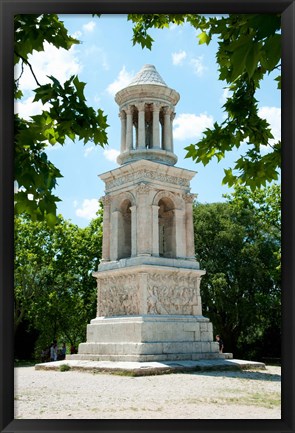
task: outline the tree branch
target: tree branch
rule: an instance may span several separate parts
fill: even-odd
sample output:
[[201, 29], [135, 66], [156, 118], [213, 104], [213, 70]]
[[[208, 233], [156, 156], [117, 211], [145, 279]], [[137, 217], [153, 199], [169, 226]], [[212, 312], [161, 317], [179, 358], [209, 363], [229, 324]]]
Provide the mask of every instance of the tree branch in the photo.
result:
[[17, 56], [27, 65], [28, 65], [35, 80], [38, 86], [40, 87], [41, 85], [38, 81], [36, 77], [31, 64], [22, 56], [18, 53], [19, 52], [14, 51], [16, 55]]

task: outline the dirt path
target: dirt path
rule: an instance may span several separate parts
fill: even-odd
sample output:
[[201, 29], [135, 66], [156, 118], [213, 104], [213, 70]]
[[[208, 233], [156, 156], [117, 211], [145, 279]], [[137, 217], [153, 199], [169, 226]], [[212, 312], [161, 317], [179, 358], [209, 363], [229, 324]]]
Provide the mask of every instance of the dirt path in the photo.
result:
[[225, 372], [183, 373], [154, 376], [133, 377], [70, 371], [65, 372], [55, 371], [37, 371], [32, 367], [20, 367], [15, 369], [15, 418], [22, 419], [84, 419], [88, 418], [101, 419], [131, 418], [140, 419], [180, 418], [187, 419], [281, 419], [281, 367], [269, 367], [265, 370], [255, 371]]

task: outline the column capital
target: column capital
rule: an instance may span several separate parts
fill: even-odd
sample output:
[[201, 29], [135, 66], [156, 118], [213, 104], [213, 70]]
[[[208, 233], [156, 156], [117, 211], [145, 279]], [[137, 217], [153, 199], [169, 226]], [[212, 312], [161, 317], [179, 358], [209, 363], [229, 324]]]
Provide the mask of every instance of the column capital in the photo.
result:
[[143, 112], [145, 109], [145, 107], [146, 103], [142, 101], [138, 101], [140, 102], [136, 103], [136, 106], [139, 112]]
[[128, 106], [124, 108], [124, 112], [125, 111], [127, 115], [133, 114], [134, 110], [134, 109], [133, 105], [128, 105]]
[[162, 104], [158, 102], [154, 102], [153, 104], [152, 102], [151, 111], [160, 111], [162, 105], [160, 105]]
[[105, 196], [100, 197], [100, 202], [101, 200], [104, 206], [106, 205], [110, 205], [112, 201], [112, 197], [111, 197], [107, 195]]
[[196, 195], [198, 194], [186, 193], [182, 195], [182, 197], [186, 203], [193, 203], [194, 199], [198, 196]]
[[163, 109], [164, 115], [171, 115], [174, 111], [174, 109], [172, 107], [168, 106], [164, 106]]
[[126, 113], [125, 109], [122, 109], [118, 114], [118, 115], [121, 119], [125, 119], [126, 117]]
[[149, 185], [142, 182], [142, 183], [139, 184], [136, 189], [137, 193], [141, 194], [145, 194], [149, 192], [150, 188], [150, 186]]

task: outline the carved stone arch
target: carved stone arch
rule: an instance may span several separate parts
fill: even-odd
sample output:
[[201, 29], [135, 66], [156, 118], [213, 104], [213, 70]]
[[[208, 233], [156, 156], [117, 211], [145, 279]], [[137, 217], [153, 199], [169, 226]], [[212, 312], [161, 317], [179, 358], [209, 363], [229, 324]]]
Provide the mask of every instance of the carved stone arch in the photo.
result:
[[125, 192], [118, 195], [120, 196], [114, 197], [113, 202], [112, 211], [120, 211], [124, 202], [126, 202], [126, 200], [130, 201], [131, 205], [131, 206], [135, 206], [136, 202], [136, 200], [134, 196], [131, 192]]
[[164, 257], [171, 258], [176, 258], [176, 210], [183, 209], [183, 200], [175, 194], [171, 192], [162, 190], [157, 193], [154, 197], [153, 201], [153, 205], [158, 207], [158, 218], [153, 222], [157, 224], [158, 240], [158, 247], [159, 255]]
[[117, 244], [115, 256], [115, 260], [131, 257], [132, 253], [132, 208], [135, 204], [135, 198], [133, 194], [129, 192], [124, 192], [114, 198], [112, 205], [112, 213], [116, 226], [117, 239], [116, 240]]
[[158, 205], [160, 201], [160, 200], [167, 199], [171, 200], [173, 202], [174, 208], [175, 209], [183, 209], [184, 205], [184, 203], [183, 199], [179, 197], [175, 194], [169, 191], [162, 191], [164, 190], [160, 191], [154, 196], [152, 205]]

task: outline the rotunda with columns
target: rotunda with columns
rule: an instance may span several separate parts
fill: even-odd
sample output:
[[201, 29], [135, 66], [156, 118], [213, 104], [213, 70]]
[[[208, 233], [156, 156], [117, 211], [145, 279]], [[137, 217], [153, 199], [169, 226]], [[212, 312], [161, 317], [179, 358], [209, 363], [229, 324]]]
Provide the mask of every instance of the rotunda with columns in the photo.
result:
[[176, 167], [177, 157], [174, 153], [172, 126], [179, 95], [176, 91], [168, 87], [153, 65], [144, 65], [128, 86], [117, 93], [115, 99], [118, 105], [121, 122], [121, 145], [118, 159], [119, 167], [100, 175], [100, 179], [105, 183], [105, 194], [101, 199], [104, 207], [102, 256], [98, 269], [93, 275], [97, 281], [97, 315], [87, 327], [87, 342], [79, 344], [78, 355], [71, 355], [72, 359], [123, 361], [155, 361], [185, 359], [222, 358], [217, 344], [213, 339], [212, 323], [203, 315], [200, 291], [201, 278], [205, 273], [200, 267], [195, 257], [193, 217], [193, 202], [195, 195], [190, 192], [190, 181], [195, 175], [194, 171]]
[[178, 101], [180, 96], [175, 90], [169, 88], [160, 76], [153, 65], [145, 65], [139, 72], [127, 87], [117, 93], [115, 99], [119, 106], [119, 114], [121, 121], [121, 152], [117, 163], [122, 164], [140, 159], [145, 159], [173, 165], [177, 162], [177, 157], [173, 152], [173, 137], [172, 128], [173, 120], [175, 115], [174, 108]]

